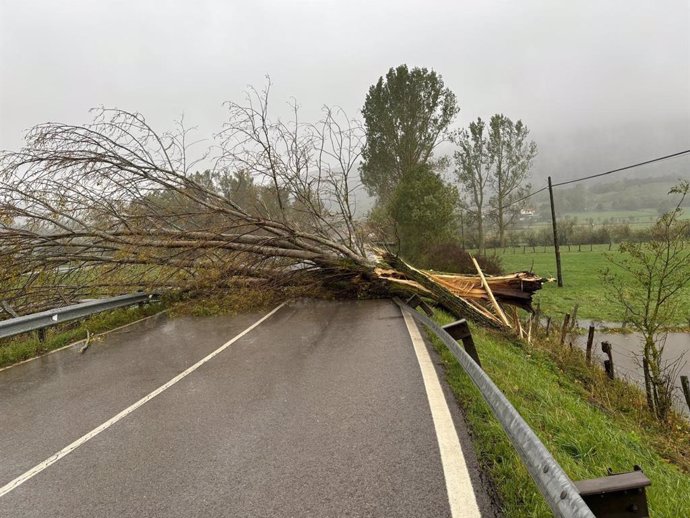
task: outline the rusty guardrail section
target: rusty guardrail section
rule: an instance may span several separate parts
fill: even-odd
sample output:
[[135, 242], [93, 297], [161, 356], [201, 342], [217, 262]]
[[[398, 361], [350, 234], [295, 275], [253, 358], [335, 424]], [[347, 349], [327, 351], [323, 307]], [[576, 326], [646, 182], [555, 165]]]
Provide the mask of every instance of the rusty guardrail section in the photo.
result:
[[438, 336], [453, 354], [473, 382], [477, 387], [506, 433], [521, 459], [555, 516], [562, 518], [596, 518], [580, 495], [577, 488], [529, 426], [500, 390], [482, 369], [458, 343], [437, 323], [406, 305], [400, 299], [393, 299], [401, 310], [410, 314], [415, 320], [431, 330]]
[[0, 321], [0, 339], [35, 330], [40, 330], [53, 325], [81, 318], [104, 311], [151, 301], [158, 296], [154, 294], [135, 293], [103, 299], [94, 300], [41, 312]]

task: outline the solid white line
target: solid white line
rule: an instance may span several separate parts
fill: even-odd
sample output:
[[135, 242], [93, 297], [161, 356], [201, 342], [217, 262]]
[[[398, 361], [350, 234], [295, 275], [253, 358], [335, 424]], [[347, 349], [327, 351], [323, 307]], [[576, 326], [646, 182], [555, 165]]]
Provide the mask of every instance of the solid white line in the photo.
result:
[[458, 436], [438, 378], [430, 357], [418, 328], [412, 317], [402, 310], [405, 322], [419, 363], [437, 437], [452, 517], [457, 518], [482, 518], [480, 513]]
[[254, 329], [281, 309], [288, 302], [284, 302], [253, 324], [211, 353], [149, 394], [139, 400], [96, 428], [84, 435], [50, 457], [0, 488], [0, 498], [50, 466], [134, 411], [193, 372], [226, 349], [231, 345]]

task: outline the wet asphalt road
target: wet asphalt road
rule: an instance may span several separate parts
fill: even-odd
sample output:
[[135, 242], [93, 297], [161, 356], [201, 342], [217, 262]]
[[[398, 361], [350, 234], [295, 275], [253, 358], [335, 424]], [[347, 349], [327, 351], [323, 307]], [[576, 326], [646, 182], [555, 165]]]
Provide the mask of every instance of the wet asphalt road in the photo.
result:
[[[206, 364], [0, 499], [0, 517], [220, 517], [327, 516], [440, 517], [451, 516], [438, 446], [420, 370], [399, 309], [389, 301], [354, 302], [292, 302]], [[244, 315], [233, 318], [150, 320], [109, 336], [82, 355], [74, 347], [0, 372], [0, 486], [27, 471], [186, 369], [256, 321], [262, 315]], [[480, 487], [472, 452], [463, 445], [476, 489]], [[491, 514], [483, 490], [475, 489], [485, 516]]]

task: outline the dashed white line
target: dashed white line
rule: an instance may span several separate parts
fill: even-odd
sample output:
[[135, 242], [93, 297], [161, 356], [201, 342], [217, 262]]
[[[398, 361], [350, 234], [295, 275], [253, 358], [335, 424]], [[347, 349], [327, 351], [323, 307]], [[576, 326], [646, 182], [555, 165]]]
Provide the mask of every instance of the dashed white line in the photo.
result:
[[47, 459], [32, 468], [0, 488], [0, 497], [4, 496], [67, 455], [88, 441], [113, 425], [193, 372], [229, 347], [238, 340], [250, 332], [281, 309], [287, 303], [283, 303], [227, 342], [164, 384], [108, 420], [73, 442]]
[[419, 363], [437, 437], [452, 517], [457, 518], [481, 518], [480, 512], [458, 436], [438, 378], [430, 357], [418, 328], [411, 316], [402, 311], [405, 322]]

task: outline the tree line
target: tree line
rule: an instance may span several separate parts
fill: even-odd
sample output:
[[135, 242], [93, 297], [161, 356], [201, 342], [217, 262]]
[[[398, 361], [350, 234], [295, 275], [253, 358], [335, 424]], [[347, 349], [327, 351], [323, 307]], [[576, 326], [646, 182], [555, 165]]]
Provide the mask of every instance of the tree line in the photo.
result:
[[[365, 129], [365, 138], [360, 169], [362, 183], [377, 202], [370, 215], [370, 225], [379, 232], [382, 239], [396, 242], [402, 255], [422, 264], [432, 267], [435, 259], [429, 251], [440, 245], [459, 244], [461, 234], [473, 231], [480, 256], [484, 253], [485, 243], [490, 230], [494, 231], [501, 246], [505, 246], [508, 229], [514, 225], [524, 205], [522, 199], [530, 192], [529, 175], [537, 150], [537, 144], [529, 138], [529, 128], [520, 120], [515, 121], [503, 114], [495, 114], [486, 122], [479, 117], [466, 128], [451, 128], [460, 110], [456, 95], [445, 85], [442, 77], [432, 70], [401, 65], [391, 69], [369, 88], [362, 111]], [[435, 151], [443, 141], [454, 144], [453, 156], [436, 156]], [[449, 169], [451, 180], [446, 180]]]
[[[491, 118], [485, 134], [476, 130], [485, 126], [480, 119], [467, 129], [451, 128], [460, 110], [456, 96], [435, 71], [403, 65], [390, 70], [368, 90], [362, 111], [363, 124], [336, 108], [324, 108], [321, 120], [311, 123], [301, 121], [296, 103], [291, 116], [282, 120], [269, 113], [270, 80], [264, 90], [250, 89], [244, 101], [226, 103], [227, 119], [204, 152], [182, 120], [169, 131], [157, 131], [140, 112], [102, 108], [95, 111], [93, 122], [82, 125], [47, 123], [32, 127], [21, 150], [0, 152], [0, 267], [1, 298], [23, 314], [81, 298], [137, 288], [205, 289], [218, 287], [229, 278], [246, 282], [287, 283], [314, 270], [336, 283], [370, 271], [373, 263], [365, 247], [372, 241], [396, 244], [402, 256], [424, 267], [433, 259], [446, 261], [444, 269], [467, 258], [458, 252], [460, 228], [484, 229], [488, 223], [504, 230], [510, 225], [517, 206], [510, 204], [528, 188], [525, 182], [536, 146], [528, 140], [527, 126], [500, 114]], [[378, 201], [367, 222], [357, 220], [355, 204], [359, 179]], [[438, 156], [437, 146], [446, 140], [458, 146], [453, 156]], [[492, 212], [486, 212], [469, 193], [479, 193]], [[455, 172], [453, 183], [444, 176], [450, 168]]]

